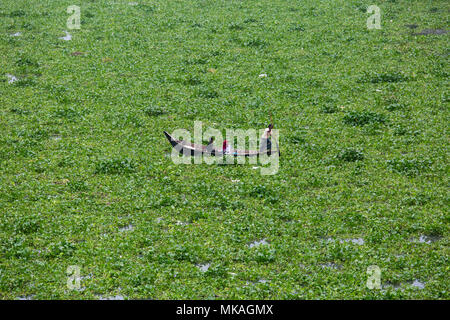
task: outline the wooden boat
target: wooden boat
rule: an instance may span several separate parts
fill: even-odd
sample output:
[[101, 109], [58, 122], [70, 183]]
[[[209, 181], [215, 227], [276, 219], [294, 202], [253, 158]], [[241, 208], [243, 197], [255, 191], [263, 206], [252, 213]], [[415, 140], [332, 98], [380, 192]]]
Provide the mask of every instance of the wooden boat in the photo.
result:
[[[210, 152], [207, 151], [207, 146], [203, 145], [194, 144], [186, 141], [178, 140], [173, 137], [168, 133], [164, 131], [166, 137], [174, 149], [176, 149], [180, 153], [185, 155], [196, 156], [202, 155], [221, 156], [228, 155], [236, 157], [242, 156], [247, 157], [251, 157], [263, 155], [271, 155], [271, 150], [263, 151], [264, 152], [249, 150], [238, 150], [232, 149], [225, 153], [221, 150], [213, 150]], [[277, 143], [275, 143], [278, 153], [280, 154], [279, 148]]]

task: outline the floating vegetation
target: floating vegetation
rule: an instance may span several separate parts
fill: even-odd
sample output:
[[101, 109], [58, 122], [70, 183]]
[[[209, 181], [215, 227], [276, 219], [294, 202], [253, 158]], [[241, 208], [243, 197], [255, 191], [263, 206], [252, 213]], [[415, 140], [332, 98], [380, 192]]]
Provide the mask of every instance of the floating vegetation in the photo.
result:
[[364, 159], [364, 155], [362, 151], [358, 149], [348, 148], [343, 148], [335, 157], [335, 158], [342, 161], [349, 162], [361, 161]]
[[[7, 1], [0, 1], [1, 36], [0, 115], [0, 298], [4, 299], [149, 299], [286, 300], [448, 299], [448, 221], [449, 82], [448, 10], [443, 1], [413, 1], [390, 0], [382, 2], [382, 30], [366, 30], [368, 1], [206, 1], [143, 1], [139, 0], [81, 1]], [[175, 134], [177, 129], [185, 129], [192, 135], [175, 137], [194, 142], [195, 121], [203, 122], [201, 144], [209, 143], [211, 129], [218, 130], [214, 146], [220, 148], [228, 130], [258, 131], [272, 122], [280, 134], [273, 137], [281, 151], [278, 173], [266, 176], [260, 173], [269, 165], [246, 157], [245, 164], [178, 164], [172, 161], [172, 149], [162, 131]], [[380, 266], [382, 290], [371, 290], [366, 287], [371, 264]], [[81, 6], [81, 30], [67, 29], [66, 22], [75, 16], [65, 11], [70, 4]], [[69, 290], [67, 266], [80, 266], [81, 290]], [[254, 149], [248, 138], [243, 149]]]
[[382, 114], [377, 113], [368, 111], [352, 111], [347, 113], [346, 113], [344, 117], [343, 118], [343, 122], [348, 125], [355, 126], [363, 126], [369, 124], [384, 124], [386, 121], [386, 117]]
[[102, 159], [97, 161], [95, 165], [95, 174], [127, 174], [135, 172], [137, 166], [134, 161], [128, 158], [113, 158], [111, 159]]
[[392, 72], [388, 73], [366, 73], [358, 79], [358, 82], [363, 83], [373, 83], [371, 84], [382, 83], [402, 82], [410, 80], [408, 77], [404, 75], [400, 72]]
[[325, 104], [321, 109], [321, 112], [327, 114], [331, 114], [335, 113], [339, 111], [339, 108], [337, 106], [329, 104]]
[[387, 161], [387, 165], [392, 171], [400, 173], [411, 176], [416, 175], [428, 170], [432, 164], [432, 161], [425, 159], [424, 160], [418, 159], [393, 159]]
[[414, 33], [413, 35], [425, 35], [423, 36], [432, 35], [442, 35], [448, 33], [448, 30], [440, 29], [425, 29], [418, 33]]
[[404, 104], [400, 103], [393, 103], [391, 104], [390, 104], [385, 107], [386, 109], [387, 110], [391, 112], [400, 110], [404, 110], [408, 107]]

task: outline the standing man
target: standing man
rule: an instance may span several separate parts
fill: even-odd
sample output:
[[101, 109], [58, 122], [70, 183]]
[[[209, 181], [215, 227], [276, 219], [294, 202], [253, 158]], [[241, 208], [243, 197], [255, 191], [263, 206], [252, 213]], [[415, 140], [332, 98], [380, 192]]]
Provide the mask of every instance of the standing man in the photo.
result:
[[268, 151], [271, 152], [271, 137], [273, 125], [271, 124], [269, 124], [268, 128], [266, 128], [260, 140], [260, 152]]

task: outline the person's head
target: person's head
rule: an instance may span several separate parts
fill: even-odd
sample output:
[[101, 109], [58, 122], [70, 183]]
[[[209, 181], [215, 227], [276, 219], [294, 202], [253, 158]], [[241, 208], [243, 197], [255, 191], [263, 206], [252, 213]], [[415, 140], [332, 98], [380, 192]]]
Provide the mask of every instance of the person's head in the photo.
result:
[[269, 124], [268, 128], [270, 129], [268, 130], [272, 130], [273, 126], [273, 124]]
[[210, 143], [214, 142], [215, 138], [213, 137], [211, 137], [209, 143]]

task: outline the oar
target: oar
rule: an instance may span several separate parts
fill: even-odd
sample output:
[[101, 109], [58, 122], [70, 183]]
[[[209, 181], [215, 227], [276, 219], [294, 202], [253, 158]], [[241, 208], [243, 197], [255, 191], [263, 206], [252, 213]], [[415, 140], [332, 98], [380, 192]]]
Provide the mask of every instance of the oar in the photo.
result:
[[[274, 144], [276, 144], [279, 155], [280, 156], [281, 156], [281, 152], [280, 151], [279, 146], [275, 138], [272, 137], [274, 142], [276, 143]], [[272, 114], [269, 110], [270, 119], [272, 126], [274, 126], [273, 117], [272, 119]]]

